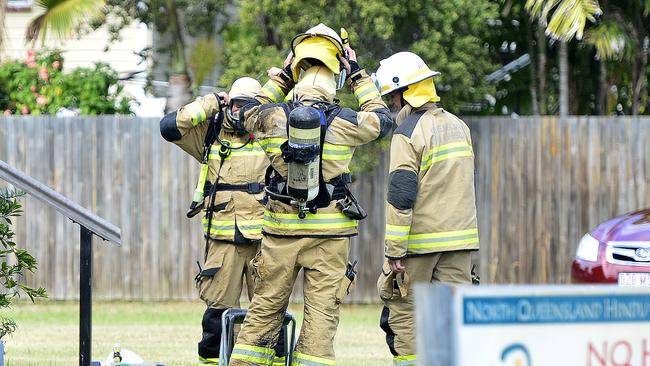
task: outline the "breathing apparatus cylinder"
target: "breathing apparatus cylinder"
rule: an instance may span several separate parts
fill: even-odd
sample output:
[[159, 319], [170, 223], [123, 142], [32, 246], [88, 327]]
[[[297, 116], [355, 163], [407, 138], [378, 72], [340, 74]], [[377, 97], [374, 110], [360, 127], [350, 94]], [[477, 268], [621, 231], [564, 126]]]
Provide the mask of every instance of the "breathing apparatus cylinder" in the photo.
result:
[[288, 148], [290, 159], [287, 159], [288, 165], [287, 192], [290, 197], [295, 200], [299, 210], [299, 217], [304, 219], [306, 212], [306, 203], [316, 198], [319, 192], [321, 126], [324, 122], [324, 114], [315, 108], [307, 106], [301, 106], [291, 111], [289, 115]]

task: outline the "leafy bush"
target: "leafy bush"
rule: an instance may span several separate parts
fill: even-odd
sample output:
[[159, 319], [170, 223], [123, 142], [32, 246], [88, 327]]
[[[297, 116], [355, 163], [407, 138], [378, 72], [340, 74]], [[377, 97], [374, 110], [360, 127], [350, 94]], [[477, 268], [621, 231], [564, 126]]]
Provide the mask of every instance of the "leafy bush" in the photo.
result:
[[80, 114], [86, 115], [109, 114], [130, 114], [130, 98], [122, 96], [123, 87], [119, 85], [117, 73], [104, 63], [97, 63], [94, 68], [77, 68], [68, 73], [62, 73], [63, 61], [60, 51], [46, 49], [38, 53], [29, 50], [26, 62], [8, 62], [0, 65], [0, 108], [6, 114], [30, 114], [34, 115], [47, 114], [54, 114], [61, 108], [78, 109]]
[[[10, 306], [12, 299], [18, 296], [22, 293], [26, 294], [33, 303], [36, 298], [46, 298], [47, 296], [45, 289], [41, 287], [34, 289], [25, 285], [22, 281], [23, 275], [28, 271], [33, 273], [37, 268], [37, 263], [34, 257], [26, 250], [17, 248], [16, 244], [13, 240], [14, 234], [11, 227], [11, 217], [17, 217], [22, 213], [21, 206], [15, 199], [23, 193], [20, 193], [5, 190], [0, 192], [0, 282], [4, 288], [0, 293], [0, 308], [6, 308]], [[0, 338], [15, 331], [16, 323], [11, 319], [0, 316]]]

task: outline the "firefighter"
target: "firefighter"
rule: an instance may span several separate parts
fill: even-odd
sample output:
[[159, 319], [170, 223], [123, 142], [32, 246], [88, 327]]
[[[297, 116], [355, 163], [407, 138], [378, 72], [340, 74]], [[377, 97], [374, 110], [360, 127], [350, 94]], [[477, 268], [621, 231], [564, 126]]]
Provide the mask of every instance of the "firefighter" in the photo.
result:
[[[253, 131], [270, 158], [271, 168], [266, 190], [269, 198], [265, 211], [261, 252], [252, 262], [259, 280], [246, 318], [232, 353], [230, 365], [269, 365], [273, 357], [273, 350], [294, 283], [301, 268], [304, 281], [304, 319], [293, 357], [293, 365], [334, 365], [335, 358], [333, 344], [339, 318], [339, 306], [354, 281], [354, 266], [348, 263], [349, 238], [357, 234], [357, 220], [365, 216], [346, 186], [349, 181], [348, 167], [356, 147], [386, 135], [393, 123], [388, 109], [371, 79], [357, 63], [354, 51], [344, 46], [338, 34], [323, 23], [292, 39], [292, 53], [285, 63], [285, 68], [267, 82], [256, 99], [261, 105], [247, 104], [245, 126], [249, 131]], [[336, 92], [336, 76], [343, 68], [360, 107], [361, 112], [339, 107], [333, 103]], [[286, 94], [293, 88], [294, 96], [291, 102], [281, 104]]]
[[413, 302], [413, 285], [418, 282], [471, 283], [470, 268], [470, 253], [479, 248], [474, 183], [474, 160], [470, 132], [463, 120], [435, 105], [439, 100], [432, 77], [440, 73], [430, 70], [420, 57], [411, 52], [400, 52], [382, 61], [374, 77], [382, 95], [390, 98], [392, 106], [399, 111], [391, 144], [386, 216], [385, 261], [378, 283], [379, 294], [385, 305], [382, 311], [380, 324], [386, 335], [386, 340], [396, 365], [416, 365]]
[[[203, 229], [206, 242], [204, 263], [196, 277], [196, 282], [200, 297], [207, 305], [202, 322], [202, 338], [198, 345], [199, 363], [217, 365], [219, 361], [221, 330], [221, 316], [226, 309], [239, 307], [244, 278], [247, 284], [248, 296], [252, 298], [253, 278], [249, 263], [258, 251], [261, 238], [261, 222], [264, 214], [263, 197], [264, 176], [269, 162], [261, 147], [244, 128], [239, 111], [242, 105], [251, 101], [261, 88], [259, 81], [249, 77], [243, 77], [234, 82], [229, 93], [210, 94], [199, 98], [164, 117], [160, 123], [161, 134], [166, 140], [174, 143], [201, 163], [201, 172], [188, 217], [197, 214], [204, 207]], [[282, 346], [273, 365], [284, 365]]]

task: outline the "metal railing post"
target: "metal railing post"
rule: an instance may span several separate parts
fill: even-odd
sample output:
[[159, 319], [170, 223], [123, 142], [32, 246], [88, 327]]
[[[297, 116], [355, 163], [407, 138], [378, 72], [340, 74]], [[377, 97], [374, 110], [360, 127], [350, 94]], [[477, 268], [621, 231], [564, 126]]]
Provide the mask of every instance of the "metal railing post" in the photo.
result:
[[92, 236], [92, 232], [84, 226], [80, 226], [80, 324], [79, 333], [80, 337], [79, 356], [79, 366], [91, 366], [92, 328]]

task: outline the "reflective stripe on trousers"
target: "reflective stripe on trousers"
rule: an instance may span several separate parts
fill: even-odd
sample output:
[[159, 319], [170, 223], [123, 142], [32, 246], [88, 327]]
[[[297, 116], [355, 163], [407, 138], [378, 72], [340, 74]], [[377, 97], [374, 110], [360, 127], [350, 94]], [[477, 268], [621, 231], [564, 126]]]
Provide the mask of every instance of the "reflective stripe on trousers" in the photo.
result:
[[307, 355], [299, 352], [294, 352], [293, 357], [292, 366], [298, 366], [302, 365], [309, 366], [331, 366], [335, 365], [335, 361], [330, 359]]
[[394, 362], [394, 366], [416, 366], [416, 355], [404, 355], [402, 356], [395, 356], [393, 360]]
[[199, 357], [198, 365], [218, 365], [220, 359], [218, 358], [204, 358], [200, 356]]
[[275, 350], [256, 346], [239, 344], [235, 344], [230, 359], [233, 360], [240, 360], [249, 362], [253, 362], [262, 365], [269, 366], [273, 366], [274, 356]]
[[349, 218], [342, 213], [337, 213], [307, 214], [304, 219], [300, 219], [297, 214], [288, 214], [276, 213], [266, 210], [265, 211], [263, 225], [270, 227], [282, 229], [331, 229], [356, 227], [358, 225], [357, 221]]

